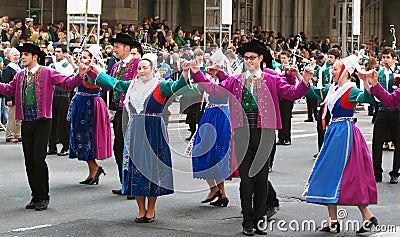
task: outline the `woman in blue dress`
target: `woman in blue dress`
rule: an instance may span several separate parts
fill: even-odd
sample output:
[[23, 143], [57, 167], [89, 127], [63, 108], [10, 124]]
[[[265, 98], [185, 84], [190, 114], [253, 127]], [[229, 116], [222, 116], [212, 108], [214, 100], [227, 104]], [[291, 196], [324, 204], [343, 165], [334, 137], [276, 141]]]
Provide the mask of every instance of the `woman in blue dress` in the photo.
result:
[[[228, 97], [216, 98], [210, 96], [206, 94], [207, 105], [204, 113], [199, 123], [198, 129], [194, 138], [194, 142], [192, 152], [192, 157], [193, 177], [199, 179], [205, 179], [210, 188], [210, 191], [206, 199], [201, 202], [206, 203], [211, 202], [210, 205], [227, 207], [229, 201], [225, 191], [224, 180], [230, 177], [230, 151], [231, 129], [229, 115], [229, 110]], [[212, 202], [216, 197], [219, 200]], [[193, 86], [199, 87], [198, 83]], [[189, 76], [184, 73], [184, 77]]]
[[305, 95], [310, 98], [316, 98], [324, 100], [324, 105], [323, 120], [327, 108], [331, 112], [332, 118], [325, 135], [323, 145], [312, 170], [310, 175], [305, 193], [306, 202], [326, 205], [329, 213], [329, 220], [321, 230], [325, 232], [330, 232], [334, 230], [340, 233], [340, 223], [337, 218], [337, 205], [350, 205], [358, 207], [362, 215], [363, 221], [363, 225], [357, 233], [368, 232], [373, 226], [378, 224], [377, 220], [368, 208], [368, 205], [377, 203], [377, 189], [374, 177], [372, 162], [369, 149], [363, 136], [356, 124], [357, 119], [354, 116], [355, 108], [358, 103], [367, 102], [371, 103], [375, 101], [371, 95], [362, 91], [356, 87], [355, 83], [350, 81], [351, 75], [359, 65], [357, 56], [353, 55], [335, 62], [333, 66], [332, 73], [334, 77], [334, 81], [338, 85], [318, 89], [314, 87]]
[[[155, 205], [158, 196], [173, 194], [173, 183], [171, 154], [167, 136], [166, 127], [162, 115], [164, 105], [169, 97], [187, 84], [183, 76], [176, 82], [161, 80], [156, 76], [155, 71], [157, 56], [154, 54], [145, 54], [139, 63], [138, 68], [138, 75], [130, 81], [124, 81], [118, 80], [100, 71], [99, 67], [95, 64], [91, 64], [92, 70], [89, 74], [98, 74], [93, 77], [95, 79], [97, 75], [96, 84], [121, 92], [126, 94], [125, 106], [129, 114], [129, 120], [127, 129], [124, 139], [125, 144], [124, 148], [123, 167], [123, 193], [127, 195], [135, 196], [139, 211], [134, 222], [143, 223], [150, 223], [155, 221]], [[146, 209], [146, 198], [148, 202]]]
[[[78, 183], [91, 185], [98, 184], [100, 175], [105, 173], [102, 167], [97, 164], [96, 160], [103, 160], [112, 156], [112, 146], [110, 122], [108, 110], [104, 101], [100, 96], [101, 89], [98, 85], [94, 85], [94, 80], [85, 74], [84, 80], [78, 85], [76, 93], [72, 99], [67, 119], [71, 121], [70, 137], [69, 158], [73, 159], [75, 158], [82, 161], [86, 161], [89, 169], [89, 173], [86, 179]], [[81, 63], [92, 61], [99, 64], [101, 57], [101, 47], [97, 45], [93, 45], [82, 53]], [[76, 67], [70, 59], [69, 61]]]

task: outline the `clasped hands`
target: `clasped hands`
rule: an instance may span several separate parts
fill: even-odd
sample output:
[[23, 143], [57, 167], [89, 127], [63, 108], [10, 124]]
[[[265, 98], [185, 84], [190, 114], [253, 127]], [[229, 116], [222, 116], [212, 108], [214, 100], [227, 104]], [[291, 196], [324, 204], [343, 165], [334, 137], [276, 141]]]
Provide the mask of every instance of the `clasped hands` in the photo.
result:
[[185, 73], [186, 72], [187, 72], [190, 68], [193, 73], [197, 73], [199, 71], [202, 64], [202, 61], [201, 61], [194, 59], [189, 61], [184, 59], [182, 59], [181, 63], [181, 67]]
[[310, 81], [313, 77], [314, 73], [314, 69], [310, 66], [307, 66], [304, 70], [303, 75], [301, 75], [297, 66], [296, 65], [294, 66], [285, 65], [284, 68], [285, 72], [287, 75], [294, 74], [299, 81], [303, 80], [306, 85], [309, 85]]
[[[364, 81], [364, 84], [368, 84], [368, 83], [374, 86], [378, 83], [378, 72], [375, 70], [374, 69], [367, 71], [363, 70], [359, 72], [356, 73], [359, 78]], [[396, 80], [396, 76], [399, 80], [400, 76], [399, 74], [395, 74], [395, 78]]]

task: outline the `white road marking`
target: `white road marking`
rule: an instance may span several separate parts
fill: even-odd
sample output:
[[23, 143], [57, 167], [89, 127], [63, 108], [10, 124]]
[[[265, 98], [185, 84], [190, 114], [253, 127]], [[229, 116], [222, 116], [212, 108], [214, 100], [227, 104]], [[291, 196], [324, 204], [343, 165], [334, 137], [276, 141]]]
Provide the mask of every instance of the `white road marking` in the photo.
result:
[[44, 224], [46, 225], [40, 225], [31, 227], [23, 228], [15, 229], [8, 232], [23, 232], [29, 230], [33, 230], [43, 228], [49, 227], [52, 225], [48, 224]]

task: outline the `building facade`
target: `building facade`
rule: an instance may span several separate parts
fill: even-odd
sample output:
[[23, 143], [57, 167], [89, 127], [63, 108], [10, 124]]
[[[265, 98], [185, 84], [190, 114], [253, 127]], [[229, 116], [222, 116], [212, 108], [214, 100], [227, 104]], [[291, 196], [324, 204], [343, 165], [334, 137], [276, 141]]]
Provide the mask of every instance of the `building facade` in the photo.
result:
[[[233, 21], [232, 30], [239, 29], [243, 31], [259, 25], [266, 29], [281, 32], [283, 36], [289, 36], [304, 32], [311, 40], [328, 38], [337, 43], [340, 32], [341, 11], [339, 6], [344, 0], [233, 0]], [[202, 31], [204, 23], [204, 1], [192, 0], [116, 0], [114, 1], [102, 1], [102, 14], [101, 19], [112, 25], [119, 22], [126, 24], [140, 24], [144, 17], [158, 16], [162, 19], [168, 19], [170, 27], [174, 28], [179, 25], [188, 30], [197, 29]], [[391, 42], [389, 26], [400, 22], [400, 15], [396, 13], [400, 6], [400, 0], [362, 0], [361, 19], [361, 31], [360, 42], [368, 42], [372, 35], [384, 38]], [[47, 23], [66, 19], [66, 1], [44, 0], [30, 0], [26, 1], [2, 0], [0, 4], [0, 16], [6, 15], [17, 18], [23, 18], [27, 16], [26, 11], [29, 8], [38, 14], [43, 13], [43, 22]]]

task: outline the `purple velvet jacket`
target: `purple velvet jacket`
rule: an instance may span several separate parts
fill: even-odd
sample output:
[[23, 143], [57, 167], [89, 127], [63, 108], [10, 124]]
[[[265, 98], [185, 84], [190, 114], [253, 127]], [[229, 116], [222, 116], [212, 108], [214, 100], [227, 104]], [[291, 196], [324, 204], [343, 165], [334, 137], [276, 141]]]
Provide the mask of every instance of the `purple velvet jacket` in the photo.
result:
[[[295, 100], [301, 98], [311, 88], [302, 82], [295, 86], [288, 84], [288, 81], [296, 80], [294, 75], [287, 76], [286, 78], [279, 75], [274, 71], [269, 69], [265, 69], [263, 75], [264, 73], [263, 81], [259, 80], [257, 85], [258, 89], [257, 101], [258, 103], [258, 116], [257, 127], [261, 128], [282, 129], [278, 98], [280, 97], [290, 100]], [[207, 79], [203, 73], [200, 71], [192, 75], [192, 77], [206, 92], [215, 97], [228, 96], [230, 105], [230, 115], [232, 127], [237, 128], [243, 127], [243, 109], [241, 105], [242, 99], [242, 95], [244, 84], [244, 73], [232, 76], [228, 76], [225, 72], [221, 71], [217, 74], [218, 78], [223, 81], [218, 84], [214, 83]]]
[[391, 94], [382, 87], [380, 83], [379, 82], [376, 86], [372, 87], [371, 88], [371, 93], [380, 101], [382, 102], [385, 107], [390, 108], [398, 108], [400, 105], [400, 88], [397, 89]]
[[[122, 80], [124, 81], [128, 81], [133, 79], [139, 63], [141, 61], [138, 59], [132, 59], [130, 63], [126, 65], [126, 70], [125, 68], [124, 74]], [[115, 74], [119, 64], [122, 62], [120, 61], [116, 63], [115, 63], [112, 68], [109, 75], [113, 77], [115, 77]], [[121, 93], [120, 96], [119, 107], [122, 108], [124, 107], [125, 94]]]
[[[71, 90], [78, 86], [82, 79], [78, 73], [72, 77], [65, 76], [53, 69], [41, 66], [39, 70], [35, 73], [39, 73], [38, 79], [35, 82], [35, 90], [37, 105], [37, 118], [52, 118], [52, 104], [54, 91], [56, 85], [62, 89], [67, 90]], [[0, 93], [9, 96], [15, 95], [15, 119], [19, 120], [23, 120], [24, 116], [23, 111], [22, 101], [23, 89], [23, 80], [24, 82], [25, 69], [16, 74], [13, 80], [9, 84], [0, 83]]]

